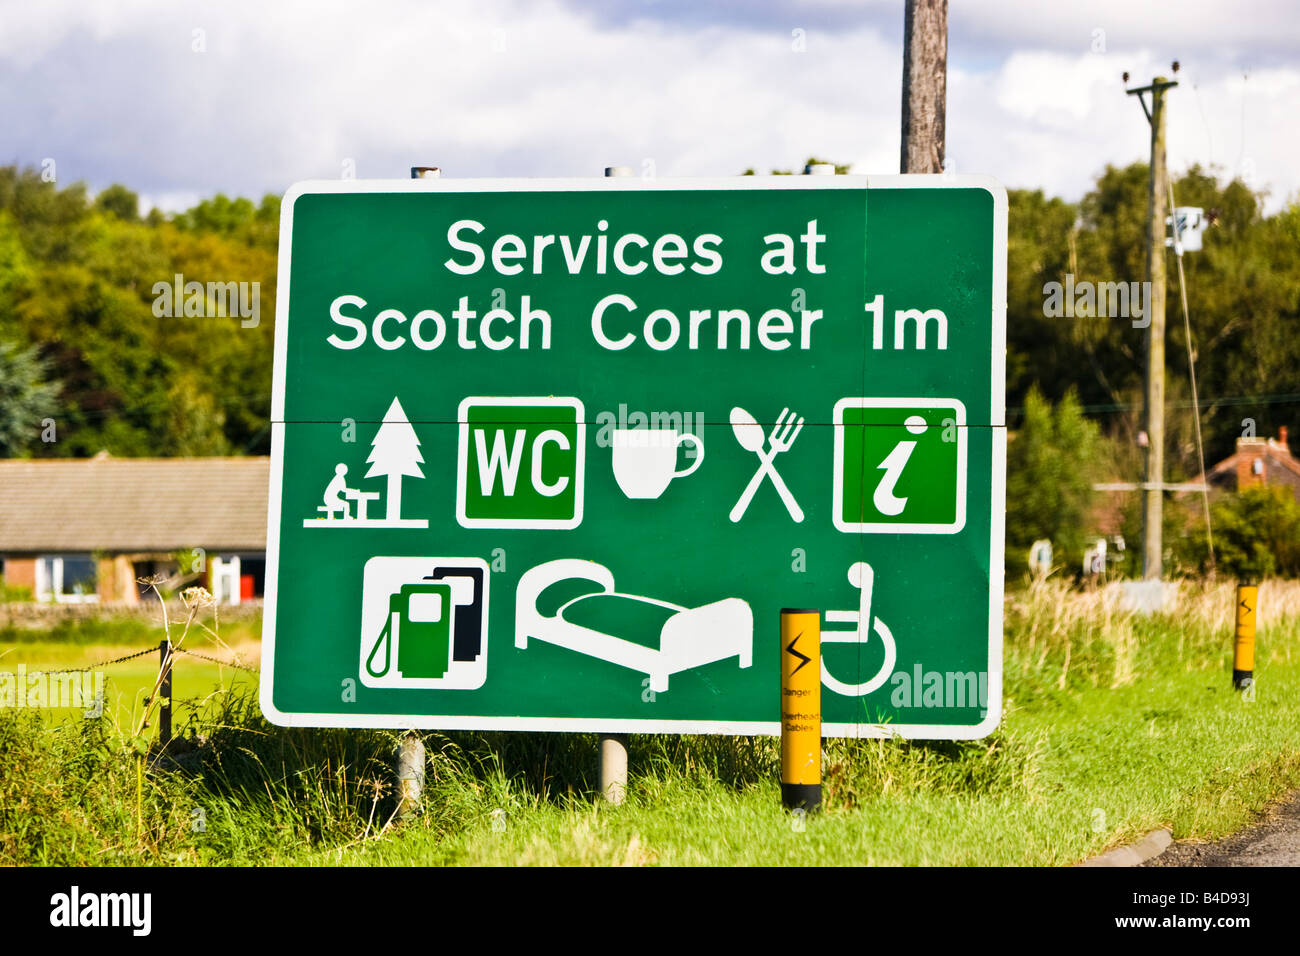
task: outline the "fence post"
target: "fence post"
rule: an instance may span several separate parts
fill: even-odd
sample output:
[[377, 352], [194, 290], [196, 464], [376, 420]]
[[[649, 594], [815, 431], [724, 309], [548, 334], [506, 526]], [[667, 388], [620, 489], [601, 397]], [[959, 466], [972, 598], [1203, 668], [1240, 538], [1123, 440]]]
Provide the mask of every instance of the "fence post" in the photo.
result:
[[159, 644], [160, 661], [159, 702], [159, 741], [162, 746], [167, 746], [172, 740], [172, 657], [170, 641], [165, 638]]

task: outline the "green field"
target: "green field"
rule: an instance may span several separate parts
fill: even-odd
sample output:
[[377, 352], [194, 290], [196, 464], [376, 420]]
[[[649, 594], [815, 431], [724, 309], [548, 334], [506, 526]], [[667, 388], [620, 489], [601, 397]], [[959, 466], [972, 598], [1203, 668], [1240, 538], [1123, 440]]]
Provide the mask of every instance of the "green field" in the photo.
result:
[[[424, 811], [407, 824], [391, 824], [393, 734], [371, 731], [285, 730], [262, 722], [248, 675], [227, 669], [220, 676], [183, 657], [178, 661], [178, 695], [206, 700], [198, 708], [179, 707], [176, 727], [189, 738], [175, 763], [154, 766], [130, 749], [126, 719], [54, 721], [36, 711], [0, 711], [0, 863], [557, 864], [1071, 864], [1161, 825], [1180, 838], [1209, 838], [1231, 833], [1300, 781], [1300, 616], [1300, 585], [1268, 583], [1262, 588], [1256, 699], [1247, 701], [1230, 689], [1232, 588], [1187, 586], [1178, 614], [1143, 619], [1107, 609], [1098, 596], [1051, 585], [1010, 594], [1007, 607], [1006, 718], [994, 736], [973, 743], [827, 742], [824, 762], [825, 810], [804, 819], [779, 808], [778, 750], [773, 740], [634, 735], [628, 800], [617, 808], [596, 800], [597, 741], [589, 734], [430, 733]], [[0, 646], [6, 670], [20, 649], [28, 666], [79, 666], [113, 654], [105, 646], [32, 641]], [[146, 658], [114, 680], [122, 696], [147, 694], [157, 659]]]

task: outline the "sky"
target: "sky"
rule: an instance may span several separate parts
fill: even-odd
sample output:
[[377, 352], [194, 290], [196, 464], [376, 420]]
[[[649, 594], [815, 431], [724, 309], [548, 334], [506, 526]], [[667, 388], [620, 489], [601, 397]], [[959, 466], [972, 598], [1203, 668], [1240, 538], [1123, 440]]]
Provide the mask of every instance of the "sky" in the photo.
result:
[[[869, 173], [898, 173], [903, 0], [726, 0], [448, 0], [444, 2], [304, 0], [41, 0], [0, 0], [0, 163], [51, 168], [61, 184], [84, 180], [94, 191], [118, 181], [139, 193], [146, 208], [181, 209], [218, 192], [259, 197], [308, 178], [406, 178], [412, 165], [439, 165], [447, 176], [588, 176], [616, 164], [661, 177], [720, 175], [798, 167], [811, 154]], [[1078, 200], [1105, 167], [1147, 160], [1149, 130], [1140, 106], [1123, 86], [1145, 84], [1180, 60], [1179, 86], [1168, 94], [1168, 158], [1175, 174], [1198, 162], [1270, 192], [1265, 208], [1272, 213], [1300, 196], [1300, 10], [1292, 0], [1083, 0], [950, 0], [947, 153], [950, 171], [991, 175], [1008, 185]]]

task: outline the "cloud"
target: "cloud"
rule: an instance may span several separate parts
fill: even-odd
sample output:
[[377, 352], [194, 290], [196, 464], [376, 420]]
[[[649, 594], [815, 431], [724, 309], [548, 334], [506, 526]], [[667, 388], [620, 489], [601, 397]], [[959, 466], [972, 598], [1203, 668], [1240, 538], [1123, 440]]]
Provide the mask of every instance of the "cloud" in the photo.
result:
[[[61, 180], [85, 179], [95, 188], [122, 181], [163, 206], [220, 191], [256, 196], [307, 178], [338, 178], [349, 163], [360, 177], [404, 177], [410, 165], [438, 164], [453, 176], [597, 175], [604, 165], [652, 166], [658, 175], [729, 175], [747, 168], [794, 167], [813, 153], [877, 173], [897, 171], [902, 29], [900, 2], [692, 3], [664, 0], [618, 4], [508, 0], [376, 0], [363, 6], [336, 0], [177, 4], [160, 0], [88, 4], [49, 0], [0, 4], [0, 109], [6, 117], [0, 160], [33, 164], [55, 157]], [[1174, 169], [1212, 160], [1274, 186], [1274, 205], [1300, 187], [1291, 117], [1300, 107], [1300, 78], [1279, 50], [1294, 47], [1298, 32], [1276, 3], [1257, 3], [1254, 14], [1195, 0], [1175, 5], [1095, 2], [1082, 9], [1014, 0], [952, 5], [947, 150], [959, 172], [977, 172], [1076, 198], [1106, 164], [1146, 159], [1147, 124], [1118, 79], [1123, 69], [1144, 78], [1167, 66], [1172, 48], [1184, 58], [1183, 86], [1170, 95], [1170, 162]], [[1096, 28], [1105, 30], [1105, 53], [1094, 53]]]
[[[1173, 75], [1150, 51], [1073, 54], [1026, 52], [1012, 54], [997, 70], [987, 73], [954, 73], [950, 79], [948, 152], [961, 172], [992, 170], [1009, 185], [1044, 188], [1046, 192], [1076, 199], [1106, 165], [1145, 161], [1149, 155], [1149, 126], [1135, 96], [1126, 95], [1118, 61], [1131, 69], [1130, 87], [1148, 84], [1153, 74]], [[1195, 165], [1217, 169], [1221, 177], [1240, 176], [1257, 189], [1271, 190], [1265, 207], [1273, 212], [1300, 191], [1300, 176], [1288, 157], [1295, 151], [1297, 136], [1285, 117], [1300, 107], [1300, 72], [1293, 68], [1272, 68], [1244, 78], [1234, 68], [1201, 69], [1197, 66], [1178, 73], [1179, 86], [1167, 92], [1167, 162], [1175, 174]]]

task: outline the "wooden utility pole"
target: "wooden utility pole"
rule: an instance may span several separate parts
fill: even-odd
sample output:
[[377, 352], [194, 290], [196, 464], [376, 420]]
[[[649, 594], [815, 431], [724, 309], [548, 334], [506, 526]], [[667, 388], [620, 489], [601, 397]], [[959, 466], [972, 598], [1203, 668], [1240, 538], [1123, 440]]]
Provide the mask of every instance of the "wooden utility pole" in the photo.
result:
[[940, 173], [944, 170], [945, 149], [946, 60], [948, 0], [905, 0], [904, 46], [902, 100], [902, 126], [900, 171], [904, 173]]
[[[1146, 279], [1149, 291], [1146, 305], [1147, 337], [1145, 375], [1145, 415], [1147, 446], [1143, 515], [1143, 575], [1145, 579], [1161, 580], [1163, 569], [1162, 525], [1164, 484], [1163, 458], [1165, 439], [1164, 407], [1165, 397], [1165, 241], [1168, 184], [1166, 163], [1164, 93], [1178, 83], [1157, 76], [1149, 86], [1126, 91], [1137, 96], [1147, 116], [1151, 130], [1151, 147], [1147, 239]], [[1152, 95], [1149, 108], [1145, 95]]]

